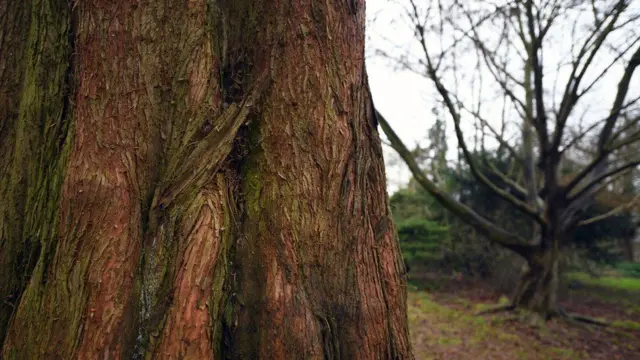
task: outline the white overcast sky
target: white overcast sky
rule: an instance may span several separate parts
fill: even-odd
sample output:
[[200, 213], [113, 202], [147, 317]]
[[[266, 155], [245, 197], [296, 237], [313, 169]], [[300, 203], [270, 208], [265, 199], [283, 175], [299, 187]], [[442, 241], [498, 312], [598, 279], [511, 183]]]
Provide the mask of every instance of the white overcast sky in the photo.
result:
[[[381, 35], [400, 45], [411, 42], [412, 32], [406, 23], [398, 23], [401, 8], [387, 0], [367, 0], [367, 68], [371, 90], [377, 108], [385, 117], [407, 146], [411, 146], [424, 137], [435, 119], [430, 116], [431, 101], [428, 95], [429, 84], [427, 80], [415, 74], [404, 71], [396, 71], [387, 60], [374, 56], [373, 51], [377, 48], [387, 46], [386, 42], [381, 41]], [[403, 163], [396, 166], [390, 166], [387, 160], [387, 173], [388, 189], [391, 194], [408, 181], [410, 175], [409, 171]], [[389, 147], [384, 146], [386, 160], [397, 156]]]
[[[412, 36], [413, 32], [410, 26], [403, 18], [405, 0], [367, 0], [367, 67], [371, 89], [375, 104], [407, 146], [411, 148], [418, 142], [424, 140], [428, 130], [435, 123], [435, 118], [431, 111], [435, 104], [436, 94], [429, 80], [419, 75], [394, 68], [390, 61], [374, 55], [376, 49], [389, 49], [393, 46], [408, 49], [415, 45]], [[594, 97], [583, 101], [589, 106], [588, 113], [595, 119], [599, 119], [606, 114], [612, 103], [617, 85], [622, 73], [622, 67], [612, 69], [607, 78], [597, 86], [603, 90], [594, 92]], [[390, 166], [389, 160], [397, 159], [397, 155], [388, 146], [384, 147], [387, 164], [388, 191], [392, 193], [405, 184], [410, 177], [409, 171], [404, 164]], [[449, 159], [456, 154], [457, 142], [452, 124], [447, 123]], [[556, 36], [560, 48], [557, 55], [566, 55], [566, 46], [570, 46], [572, 40], [567, 36], [563, 37], [561, 29]], [[494, 103], [497, 90], [483, 85], [482, 94], [488, 104]], [[545, 57], [545, 70], [555, 66], [546, 66], [547, 62], [551, 65], [560, 59], [551, 52], [546, 52]], [[473, 127], [470, 123], [465, 124], [463, 118], [463, 128], [466, 138], [472, 138], [474, 131]], [[563, 73], [551, 73], [547, 71], [545, 79], [553, 79], [559, 76], [560, 84], [563, 82]], [[640, 95], [640, 86], [634, 86], [627, 99]], [[499, 108], [485, 109], [490, 116], [499, 112]], [[635, 75], [633, 81], [640, 85], [640, 75]], [[636, 0], [633, 8], [640, 7], [640, 0]], [[475, 63], [472, 59], [468, 66], [472, 69]], [[491, 125], [499, 128], [499, 123]], [[568, 77], [568, 71], [564, 75]]]

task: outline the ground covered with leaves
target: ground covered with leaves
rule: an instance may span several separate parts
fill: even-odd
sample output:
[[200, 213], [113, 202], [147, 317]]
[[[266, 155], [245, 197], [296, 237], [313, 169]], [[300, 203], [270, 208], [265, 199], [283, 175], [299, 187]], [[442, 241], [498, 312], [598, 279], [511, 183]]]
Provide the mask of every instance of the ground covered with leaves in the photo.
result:
[[562, 304], [567, 311], [597, 318], [610, 322], [611, 326], [606, 327], [575, 324], [559, 319], [551, 319], [544, 328], [534, 328], [517, 321], [517, 317], [509, 313], [476, 316], [479, 311], [508, 301], [506, 297], [492, 290], [490, 286], [481, 281], [456, 278], [419, 279], [411, 281], [408, 301], [410, 329], [416, 359], [609, 359], [622, 359], [627, 360], [640, 359], [640, 279], [637, 287], [631, 286], [616, 287], [620, 282], [612, 281], [613, 285], [606, 282], [588, 281], [577, 276], [567, 281], [566, 291], [560, 296]]

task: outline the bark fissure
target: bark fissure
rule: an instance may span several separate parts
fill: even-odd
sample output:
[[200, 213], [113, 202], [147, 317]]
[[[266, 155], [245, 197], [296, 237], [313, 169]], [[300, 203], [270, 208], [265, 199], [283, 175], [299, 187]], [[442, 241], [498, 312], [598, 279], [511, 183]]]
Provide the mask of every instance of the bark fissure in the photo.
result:
[[72, 87], [69, 62], [72, 52], [69, 9], [64, 1], [38, 1], [30, 4], [7, 2], [0, 5], [0, 12], [3, 18], [0, 49], [3, 54], [0, 78], [0, 144], [0, 196], [2, 200], [0, 207], [0, 295], [0, 343], [6, 335], [8, 322], [17, 309], [28, 281], [46, 282], [42, 266], [35, 265], [49, 259], [55, 237], [57, 220], [56, 213], [60, 193], [59, 186], [63, 172], [71, 116], [68, 111], [69, 94]]
[[[0, 282], [3, 298], [25, 292], [0, 313], [3, 358], [137, 358], [412, 358], [406, 325], [406, 297], [395, 230], [389, 216], [381, 148], [370, 106], [364, 68], [364, 1], [352, 1], [349, 11], [341, 1], [314, 2], [310, 7], [294, 2], [259, 3], [248, 1], [173, 0], [120, 2], [84, 1], [73, 5], [61, 0], [0, 3], [2, 32], [29, 42], [0, 41], [18, 55], [0, 59], [1, 91], [12, 96], [1, 99], [0, 150], [8, 149], [8, 160], [0, 159], [0, 189], [26, 201], [0, 207], [0, 265], [26, 273], [18, 283]], [[6, 257], [4, 250], [27, 252], [34, 261]], [[28, 249], [17, 245], [27, 239], [41, 248]], [[10, 221], [26, 214], [21, 224]], [[23, 152], [34, 144], [36, 152]]]

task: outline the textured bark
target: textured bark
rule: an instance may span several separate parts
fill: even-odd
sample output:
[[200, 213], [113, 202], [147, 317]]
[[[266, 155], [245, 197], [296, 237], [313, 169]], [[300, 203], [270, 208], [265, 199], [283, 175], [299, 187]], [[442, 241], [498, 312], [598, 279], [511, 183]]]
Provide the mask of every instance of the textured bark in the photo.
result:
[[49, 261], [58, 223], [57, 211], [66, 153], [68, 149], [66, 141], [70, 122], [68, 91], [70, 80], [69, 8], [65, 1], [2, 1], [0, 7], [0, 120], [0, 342], [4, 339], [10, 317], [18, 305], [22, 293], [32, 274], [37, 261], [44, 263]]
[[412, 358], [407, 330], [405, 284], [395, 230], [389, 216], [381, 148], [368, 91], [364, 60], [364, 2], [233, 1], [229, 0], [93, 1], [34, 0], [1, 2], [0, 116], [0, 168], [0, 292], [0, 335], [4, 359], [191, 358]]
[[552, 249], [548, 249], [548, 251], [541, 250], [531, 255], [523, 271], [512, 300], [512, 305], [519, 309], [527, 311], [531, 322], [539, 324], [551, 317], [558, 314], [557, 292], [558, 286], [558, 269], [559, 251]]

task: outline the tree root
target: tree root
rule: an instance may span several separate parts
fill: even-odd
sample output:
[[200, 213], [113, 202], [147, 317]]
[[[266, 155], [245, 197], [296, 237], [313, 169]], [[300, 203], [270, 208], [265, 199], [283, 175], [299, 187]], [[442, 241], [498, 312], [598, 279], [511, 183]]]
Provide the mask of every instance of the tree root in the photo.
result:
[[[613, 326], [609, 322], [596, 318], [578, 314], [566, 312], [562, 307], [558, 307], [555, 314], [552, 314], [546, 318], [548, 319], [553, 317], [557, 317], [574, 323], [581, 324], [595, 325], [603, 327], [608, 327]], [[513, 304], [508, 304], [504, 305], [496, 305], [483, 310], [478, 311], [473, 315], [477, 316], [490, 314], [494, 314], [502, 312], [511, 312], [520, 310]], [[533, 325], [539, 324], [539, 321], [527, 321]], [[545, 317], [541, 315], [541, 320]]]
[[587, 316], [577, 314], [573, 314], [566, 312], [563, 308], [559, 307], [557, 310], [558, 316], [566, 320], [578, 323], [582, 323], [591, 325], [595, 325], [605, 327], [612, 326], [609, 322], [595, 318]]
[[493, 306], [487, 309], [479, 311], [475, 313], [476, 316], [480, 315], [493, 314], [504, 312], [513, 312], [512, 316], [508, 318], [508, 321], [517, 321], [528, 325], [534, 327], [544, 327], [546, 322], [545, 316], [534, 312], [519, 308], [513, 304], [507, 304], [505, 305], [501, 305]]
[[476, 316], [480, 315], [493, 314], [501, 312], [508, 312], [513, 311], [516, 309], [515, 305], [511, 304], [506, 304], [508, 305], [501, 305], [493, 306], [489, 308], [482, 310], [479, 311], [475, 313]]

